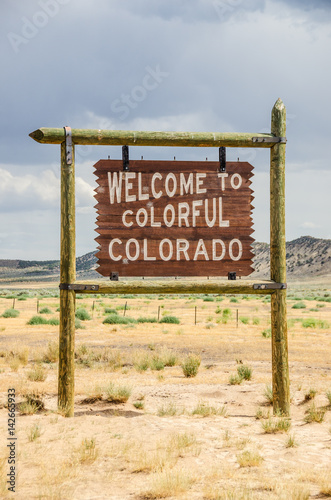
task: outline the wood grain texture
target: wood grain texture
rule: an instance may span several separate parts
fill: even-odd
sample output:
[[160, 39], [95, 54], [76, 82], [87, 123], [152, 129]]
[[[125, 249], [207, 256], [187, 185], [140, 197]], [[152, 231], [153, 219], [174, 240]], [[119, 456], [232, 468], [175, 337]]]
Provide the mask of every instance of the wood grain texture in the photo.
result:
[[[228, 162], [226, 174], [219, 174], [219, 162], [194, 162], [130, 161], [130, 174], [124, 172], [121, 160], [101, 160], [95, 165], [98, 185], [96, 190], [97, 228], [99, 235], [96, 239], [100, 250], [97, 254], [99, 267], [97, 271], [104, 276], [108, 276], [113, 272], [118, 272], [120, 276], [226, 276], [228, 272], [236, 272], [238, 276], [247, 276], [253, 271], [252, 264], [252, 204], [253, 199], [251, 187], [252, 167], [248, 162]], [[111, 242], [111, 253], [108, 248]]]
[[[286, 282], [285, 209], [285, 144], [278, 144], [273, 146], [270, 153], [270, 261], [271, 279], [277, 282]], [[286, 290], [279, 290], [272, 296], [271, 303], [272, 350], [272, 374], [273, 396], [273, 407], [274, 413], [280, 412], [286, 415], [290, 415], [290, 400], [288, 354], [287, 321]], [[278, 99], [272, 111], [271, 132], [285, 137], [286, 131], [286, 110], [282, 100]]]
[[[60, 321], [59, 344], [58, 399], [58, 407], [69, 417], [73, 417], [74, 413], [74, 356], [75, 334], [75, 292], [71, 290], [60, 290]], [[61, 144], [61, 243], [60, 266], [60, 279], [61, 283], [70, 283], [74, 282], [76, 278], [75, 241], [75, 175], [74, 152], [73, 153], [73, 162], [70, 166], [66, 164], [65, 144]]]
[[[142, 279], [124, 280], [118, 281], [77, 281], [76, 284], [93, 285], [98, 285], [98, 290], [79, 290], [79, 294], [152, 294], [199, 294], [203, 293], [218, 294], [247, 294], [270, 295], [274, 294], [276, 290], [266, 289], [254, 289], [254, 285], [258, 281], [248, 280], [239, 280], [233, 281], [220, 279], [216, 280], [202, 279], [198, 281], [181, 279], [151, 280]], [[270, 284], [274, 282], [266, 280], [259, 280], [258, 284]]]
[[[255, 133], [235, 133], [231, 132], [227, 133], [213, 132], [181, 132], [141, 131], [111, 130], [77, 129], [72, 128], [72, 139], [75, 144], [88, 145], [116, 145], [149, 146], [208, 147], [218, 147], [222, 146], [231, 147], [241, 147], [268, 148], [272, 147], [273, 143], [259, 143], [253, 142], [253, 137], [266, 138], [273, 137], [273, 134]], [[31, 138], [40, 143], [57, 144], [61, 144], [65, 139], [64, 128], [40, 128], [29, 134]]]

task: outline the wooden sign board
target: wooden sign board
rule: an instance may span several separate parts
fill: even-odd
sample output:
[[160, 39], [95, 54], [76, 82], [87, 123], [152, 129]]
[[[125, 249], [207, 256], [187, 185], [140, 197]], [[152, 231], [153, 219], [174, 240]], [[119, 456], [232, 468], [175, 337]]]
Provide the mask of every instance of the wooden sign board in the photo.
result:
[[130, 171], [124, 172], [122, 160], [100, 160], [95, 165], [98, 187], [96, 191], [97, 226], [99, 250], [97, 254], [99, 273], [108, 277], [115, 272], [122, 276], [226, 276], [231, 272], [236, 272], [238, 276], [247, 276], [253, 272], [251, 244], [254, 240], [252, 236], [252, 191], [250, 187], [253, 167], [248, 162], [226, 162], [226, 172], [220, 172], [219, 162], [171, 161], [160, 161], [130, 160]]

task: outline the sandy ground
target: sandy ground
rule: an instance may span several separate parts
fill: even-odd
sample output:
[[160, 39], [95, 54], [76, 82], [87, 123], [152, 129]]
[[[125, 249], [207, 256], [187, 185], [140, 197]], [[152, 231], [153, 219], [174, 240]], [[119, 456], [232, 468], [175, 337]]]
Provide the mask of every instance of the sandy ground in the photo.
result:
[[[92, 317], [76, 333], [75, 419], [64, 418], [57, 410], [57, 363], [42, 362], [50, 342], [57, 343], [59, 327], [47, 325], [27, 325], [27, 321], [37, 312], [37, 297], [14, 302], [21, 314], [16, 318], [0, 318], [0, 364], [1, 498], [36, 499], [142, 499], [165, 498], [204, 499], [302, 499], [331, 497], [331, 408], [327, 393], [331, 393], [331, 303], [306, 298], [331, 296], [330, 285], [309, 282], [295, 285], [289, 292], [288, 310], [289, 324], [289, 356], [291, 391], [291, 417], [288, 431], [267, 434], [263, 426], [285, 420], [272, 417], [272, 408], [265, 397], [266, 385], [271, 384], [271, 340], [261, 335], [270, 325], [270, 305], [261, 298], [216, 298], [211, 302], [198, 298], [116, 297], [84, 297], [77, 300], [77, 307], [85, 306]], [[8, 388], [14, 388], [17, 402], [26, 401], [27, 394], [43, 401], [45, 410], [26, 415], [15, 412], [16, 494], [7, 491], [6, 476], [9, 472], [7, 440], [8, 435], [7, 396]], [[134, 318], [172, 314], [180, 319], [180, 324], [103, 325], [105, 307], [123, 307], [126, 302], [129, 307], [125, 315]], [[149, 368], [145, 371], [136, 369], [142, 358], [164, 357], [171, 352], [176, 358], [176, 364], [160, 370]], [[106, 401], [109, 383], [132, 391], [126, 403], [117, 404]], [[201, 363], [197, 377], [185, 378], [181, 364], [191, 352], [200, 357]], [[230, 377], [236, 375], [239, 366], [251, 367], [252, 377], [238, 385], [230, 384]], [[53, 312], [45, 317], [58, 317], [58, 298], [39, 298], [39, 310], [47, 306]], [[322, 422], [306, 423], [307, 411], [312, 405], [324, 415]], [[45, 381], [31, 381], [29, 373], [42, 366]], [[0, 298], [0, 314], [13, 305], [13, 299]], [[306, 308], [293, 310], [294, 298], [300, 298]], [[302, 321], [309, 318], [317, 320], [315, 327], [305, 328]], [[221, 321], [224, 309], [231, 309], [227, 324]], [[314, 397], [307, 401], [309, 392]]]

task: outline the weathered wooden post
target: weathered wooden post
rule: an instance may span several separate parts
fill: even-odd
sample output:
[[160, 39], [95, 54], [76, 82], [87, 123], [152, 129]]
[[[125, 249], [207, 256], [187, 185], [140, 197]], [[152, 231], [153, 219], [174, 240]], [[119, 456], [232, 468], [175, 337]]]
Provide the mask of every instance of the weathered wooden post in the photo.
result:
[[[270, 265], [271, 279], [277, 283], [286, 283], [286, 254], [285, 221], [285, 143], [278, 143], [271, 148], [270, 161]], [[271, 296], [272, 355], [273, 413], [280, 412], [284, 415], [289, 415], [290, 411], [289, 377], [288, 360], [287, 321], [286, 289], [278, 289]], [[286, 137], [286, 109], [281, 99], [278, 99], [272, 110], [271, 133], [278, 137]]]
[[59, 346], [59, 365], [58, 388], [58, 406], [68, 418], [74, 416], [74, 358], [75, 336], [75, 291], [67, 288], [67, 285], [75, 282], [76, 276], [75, 249], [75, 179], [74, 156], [74, 147], [72, 144], [72, 150], [71, 159], [68, 159], [66, 144], [64, 141], [61, 145], [61, 243], [60, 266], [60, 323]]
[[[285, 198], [285, 150], [286, 114], [284, 105], [279, 98], [272, 110], [271, 134], [254, 133], [166, 132], [95, 130], [60, 128], [42, 128], [31, 133], [30, 137], [40, 143], [61, 144], [61, 247], [60, 292], [60, 326], [58, 396], [58, 406], [68, 416], [74, 416], [74, 354], [75, 332], [75, 294], [78, 289], [83, 293], [160, 293], [212, 293], [271, 294], [273, 391], [274, 397], [274, 412], [280, 411], [285, 415], [289, 415], [289, 385], [287, 339], [286, 301]], [[202, 147], [246, 147], [271, 148], [270, 186], [271, 194], [271, 238], [270, 251], [271, 281], [256, 283], [252, 281], [192, 281], [140, 282], [136, 281], [128, 282], [109, 281], [89, 284], [76, 282], [75, 259], [75, 194], [74, 149], [71, 141], [76, 144], [107, 145]], [[172, 267], [167, 261], [167, 270], [163, 267], [164, 274], [155, 271], [151, 276], [177, 276], [179, 268], [183, 270], [182, 276], [209, 276], [211, 268], [206, 266], [192, 269], [189, 275], [186, 267]], [[245, 259], [241, 252], [239, 259], [230, 256], [232, 261], [240, 260], [240, 276], [249, 276], [251, 256], [250, 245], [246, 245]], [[224, 156], [220, 154], [220, 162], [209, 171], [211, 175], [226, 166]], [[122, 272], [122, 276], [140, 276], [141, 267], [130, 265], [130, 275]], [[105, 272], [97, 271], [105, 276], [110, 276], [108, 267]], [[250, 228], [251, 218], [247, 215], [247, 228]], [[101, 160], [96, 165], [102, 170], [102, 163], [107, 160]], [[113, 172], [118, 171], [118, 165], [112, 165]], [[177, 163], [172, 166], [177, 173], [179, 169]], [[107, 258], [104, 264], [109, 267], [111, 261]], [[218, 262], [216, 276], [221, 275]], [[195, 307], [195, 324], [197, 324], [197, 307]], [[106, 255], [109, 255], [109, 247], [106, 241]], [[227, 176], [232, 165], [229, 161]], [[163, 266], [168, 259], [162, 258]], [[251, 175], [251, 170], [247, 170], [246, 174]], [[239, 245], [235, 237], [232, 241]], [[237, 190], [239, 185], [231, 187]], [[248, 163], [245, 168], [252, 168]], [[158, 319], [161, 314], [158, 308]], [[104, 201], [101, 196], [101, 206]], [[116, 266], [118, 275], [118, 261]]]

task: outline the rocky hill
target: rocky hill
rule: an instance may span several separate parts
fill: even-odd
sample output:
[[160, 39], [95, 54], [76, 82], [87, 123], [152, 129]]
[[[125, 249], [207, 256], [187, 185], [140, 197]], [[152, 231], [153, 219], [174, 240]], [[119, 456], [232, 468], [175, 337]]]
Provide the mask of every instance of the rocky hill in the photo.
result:
[[[306, 278], [320, 276], [331, 275], [331, 240], [320, 239], [307, 236], [303, 236], [286, 244], [287, 271], [288, 279], [300, 277]], [[59, 278], [59, 260], [46, 261], [0, 260], [0, 283], [39, 281], [57, 281]], [[255, 242], [253, 246], [255, 255], [254, 261], [255, 271], [251, 276], [252, 278], [269, 279], [270, 246], [266, 243]], [[93, 251], [76, 259], [77, 279], [96, 279], [101, 277], [95, 270], [96, 266], [96, 258]]]
[[[331, 275], [331, 240], [319, 239], [308, 236], [304, 236], [290, 242], [286, 243], [287, 278], [305, 277], [322, 276]], [[255, 267], [255, 271], [252, 277], [268, 278], [270, 274], [270, 246], [265, 243], [259, 243], [257, 242], [253, 244], [255, 256], [254, 263]]]

